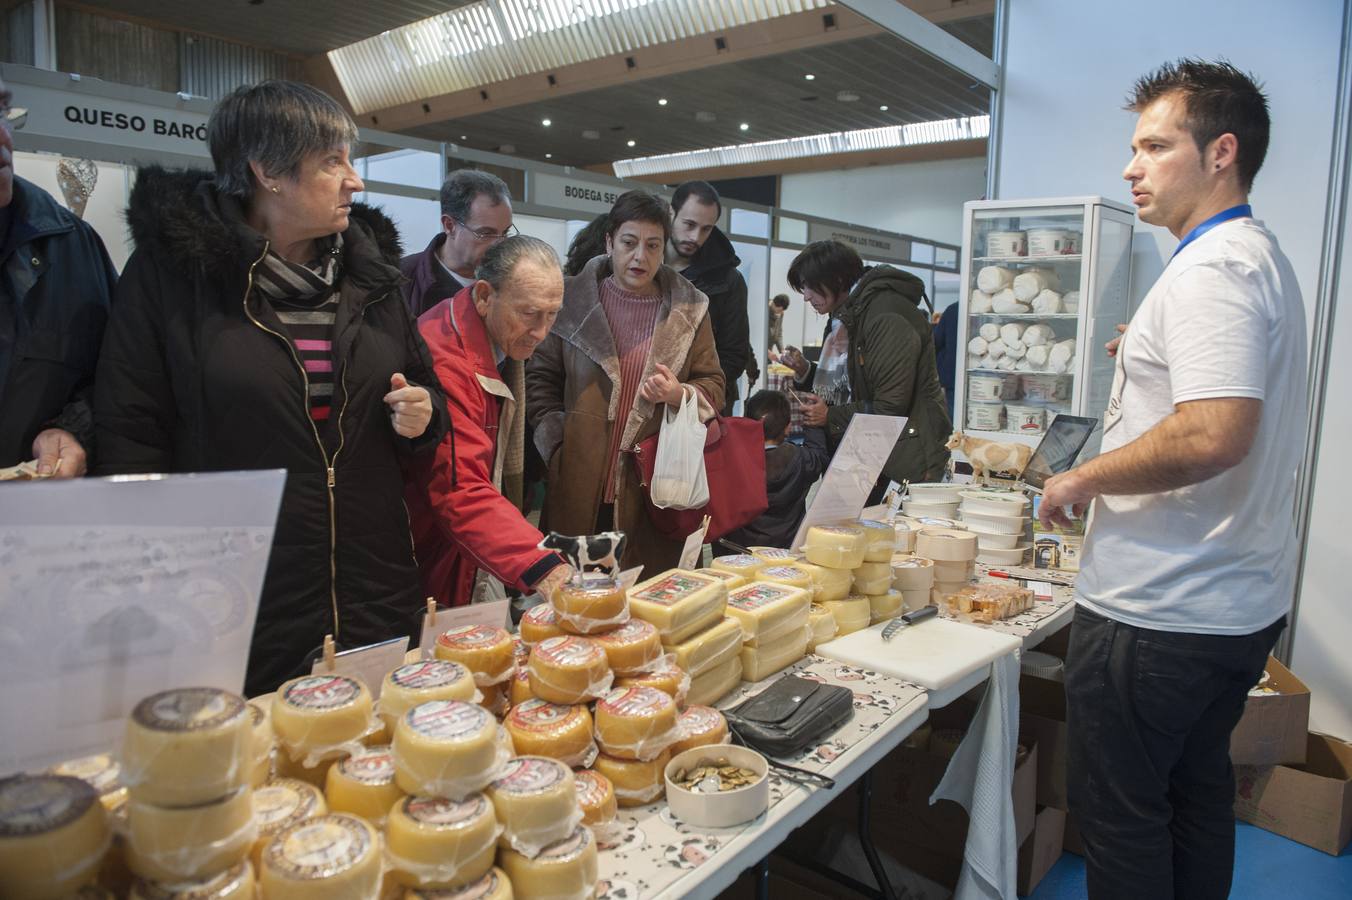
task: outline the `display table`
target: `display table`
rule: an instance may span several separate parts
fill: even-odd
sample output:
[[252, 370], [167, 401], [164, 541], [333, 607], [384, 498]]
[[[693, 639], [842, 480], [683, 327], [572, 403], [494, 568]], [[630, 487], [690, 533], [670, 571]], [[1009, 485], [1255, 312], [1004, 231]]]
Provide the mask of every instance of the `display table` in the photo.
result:
[[[1038, 601], [1033, 608], [1019, 615], [993, 623], [962, 623], [970, 626], [1016, 637], [1022, 640], [1022, 650], [1030, 650], [1071, 622], [1074, 614], [1074, 588], [1068, 585], [1052, 584], [1052, 599]], [[978, 580], [999, 583], [1007, 579], [999, 579], [987, 574], [992, 568], [1029, 581], [1045, 581], [1048, 577], [1063, 580], [1073, 579], [1073, 573], [1053, 572], [1028, 567], [990, 566], [977, 564]], [[951, 619], [951, 615], [941, 610], [940, 617]], [[943, 705], [932, 702], [932, 706]]]
[[809, 789], [771, 775], [770, 807], [764, 815], [741, 826], [723, 829], [688, 826], [674, 818], [664, 801], [619, 812], [623, 829], [615, 841], [601, 844], [599, 900], [648, 900], [652, 898], [712, 898], [732, 884], [743, 870], [762, 861], [795, 829], [806, 822], [898, 745], [928, 718], [927, 693], [914, 683], [811, 655], [766, 681], [743, 685], [717, 705], [727, 708], [764, 689], [785, 673], [849, 687], [855, 694], [853, 718], [823, 743], [783, 762], [832, 777], [836, 782], [835, 790]]

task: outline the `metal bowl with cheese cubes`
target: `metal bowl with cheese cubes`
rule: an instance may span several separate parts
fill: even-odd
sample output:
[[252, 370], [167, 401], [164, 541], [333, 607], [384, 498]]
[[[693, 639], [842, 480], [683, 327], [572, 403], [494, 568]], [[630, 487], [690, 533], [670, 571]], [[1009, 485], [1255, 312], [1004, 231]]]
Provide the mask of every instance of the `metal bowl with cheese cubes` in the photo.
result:
[[700, 827], [730, 827], [753, 820], [769, 808], [769, 767], [765, 757], [753, 750], [729, 744], [714, 744], [693, 748], [676, 755], [665, 768], [666, 798], [673, 815], [682, 822]]

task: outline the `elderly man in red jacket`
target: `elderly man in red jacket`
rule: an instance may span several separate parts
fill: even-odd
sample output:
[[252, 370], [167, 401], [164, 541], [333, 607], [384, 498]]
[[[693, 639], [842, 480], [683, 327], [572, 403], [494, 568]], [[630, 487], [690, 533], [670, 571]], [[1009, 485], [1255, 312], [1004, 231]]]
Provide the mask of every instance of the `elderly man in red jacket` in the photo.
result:
[[537, 548], [543, 536], [521, 514], [525, 441], [524, 362], [547, 336], [562, 305], [563, 281], [557, 254], [548, 243], [528, 236], [512, 236], [492, 246], [478, 266], [476, 281], [431, 308], [418, 319], [418, 327], [429, 348], [451, 412], [451, 427], [432, 458], [410, 463], [405, 492], [417, 556], [426, 591], [444, 606], [469, 604], [481, 571], [518, 590], [548, 593], [572, 573], [560, 555]]

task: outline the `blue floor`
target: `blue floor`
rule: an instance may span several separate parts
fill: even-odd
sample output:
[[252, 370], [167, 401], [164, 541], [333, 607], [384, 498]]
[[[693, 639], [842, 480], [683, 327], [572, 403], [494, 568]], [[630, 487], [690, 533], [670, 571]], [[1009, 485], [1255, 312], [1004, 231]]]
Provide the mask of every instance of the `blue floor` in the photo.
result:
[[[1287, 897], [1303, 900], [1347, 900], [1352, 897], [1352, 847], [1348, 848], [1337, 858], [1250, 825], [1237, 822], [1236, 869], [1230, 900], [1264, 900]], [[1033, 900], [1080, 900], [1086, 896], [1084, 862], [1081, 857], [1066, 852], [1029, 898]]]

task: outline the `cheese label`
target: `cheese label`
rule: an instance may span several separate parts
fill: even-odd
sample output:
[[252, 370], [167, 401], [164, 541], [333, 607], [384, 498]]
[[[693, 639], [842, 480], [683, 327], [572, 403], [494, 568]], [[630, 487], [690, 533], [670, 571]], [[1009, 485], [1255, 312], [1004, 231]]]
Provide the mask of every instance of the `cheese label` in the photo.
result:
[[852, 525], [820, 525], [814, 526], [814, 530], [829, 534], [844, 535], [859, 535], [861, 532], [861, 527]]
[[430, 889], [412, 892], [410, 896], [433, 898], [437, 900], [486, 900], [500, 895], [504, 890], [505, 886], [496, 869], [492, 869], [479, 880], [455, 889]]
[[723, 726], [725, 722], [723, 715], [713, 708], [702, 706], [693, 706], [688, 708], [681, 714], [680, 723], [687, 736], [703, 734], [717, 730]]
[[229, 723], [244, 713], [245, 705], [243, 699], [215, 688], [184, 688], [166, 691], [146, 697], [133, 710], [132, 717], [139, 725], [152, 730], [182, 732], [214, 728]]
[[53, 767], [51, 774], [75, 777], [89, 784], [101, 794], [120, 788], [120, 767], [109, 755], [100, 754], [66, 762]]
[[552, 637], [541, 642], [533, 651], [543, 658], [556, 664], [585, 666], [599, 663], [605, 659], [604, 651], [593, 641], [569, 635]]
[[531, 794], [546, 791], [562, 782], [567, 776], [568, 768], [558, 761], [540, 757], [516, 757], [507, 762], [503, 775], [492, 783], [493, 790], [517, 794]]
[[253, 880], [253, 872], [246, 862], [242, 861], [232, 868], [199, 882], [193, 882], [189, 884], [162, 884], [143, 879], [138, 881], [135, 891], [135, 896], [144, 900], [215, 900], [220, 897], [233, 896], [244, 888], [245, 879]]
[[513, 725], [527, 731], [553, 731], [560, 725], [570, 720], [582, 718], [585, 714], [585, 708], [554, 704], [534, 697], [513, 708], [508, 717]]
[[458, 663], [442, 660], [428, 660], [401, 666], [393, 670], [389, 677], [394, 685], [412, 690], [421, 690], [447, 686], [470, 677], [469, 671]]
[[18, 837], [41, 834], [62, 828], [80, 818], [97, 800], [97, 794], [92, 786], [77, 778], [52, 775], [36, 776], [14, 775], [0, 781], [0, 837]]
[[774, 578], [795, 579], [799, 579], [809, 574], [807, 571], [794, 566], [774, 566], [762, 570], [762, 575]]
[[634, 594], [635, 599], [663, 606], [670, 606], [696, 593], [710, 584], [715, 583], [713, 579], [688, 573], [677, 573], [668, 576]]
[[494, 626], [478, 624], [454, 627], [442, 633], [437, 639], [438, 644], [455, 649], [472, 649], [493, 647], [502, 641], [506, 633], [504, 629]]
[[612, 631], [594, 636], [592, 640], [605, 644], [627, 644], [649, 639], [656, 634], [656, 627], [644, 620], [634, 618]]
[[798, 555], [793, 551], [781, 548], [759, 548], [753, 548], [756, 557], [767, 560], [793, 560], [798, 558]]
[[790, 589], [767, 583], [754, 583], [743, 588], [736, 590], [729, 595], [728, 604], [740, 610], [751, 611], [768, 606], [796, 593]]
[[393, 756], [389, 749], [382, 747], [350, 756], [337, 763], [340, 773], [364, 784], [375, 785], [388, 785], [394, 781], [395, 771]]
[[748, 567], [757, 566], [761, 561], [757, 557], [746, 554], [731, 555], [718, 557], [714, 562], [719, 562], [729, 566], [744, 567]]
[[643, 685], [634, 685], [613, 690], [599, 702], [598, 707], [604, 707], [607, 713], [622, 716], [654, 716], [674, 703], [671, 697], [663, 691]]
[[513, 635], [513, 652], [515, 660], [519, 664], [523, 664], [528, 658], [530, 650], [530, 646], [523, 641], [519, 635]]
[[290, 831], [269, 844], [266, 850], [268, 865], [294, 880], [329, 877], [351, 867], [362, 859], [372, 850], [372, 834], [361, 820], [343, 815], [333, 815], [298, 824]]
[[552, 862], [565, 862], [576, 858], [581, 855], [592, 841], [592, 835], [590, 829], [585, 826], [579, 826], [569, 837], [548, 846], [541, 851], [538, 858]]
[[472, 738], [482, 731], [490, 719], [490, 713], [481, 706], [458, 701], [430, 701], [411, 708], [405, 715], [406, 721], [415, 732], [429, 738], [451, 741]]
[[542, 626], [553, 626], [558, 624], [557, 613], [553, 606], [549, 603], [540, 603], [525, 612], [522, 617], [523, 621]]
[[603, 776], [592, 770], [579, 770], [575, 775], [579, 804], [584, 807], [598, 806], [605, 801], [607, 786]]
[[481, 794], [475, 794], [461, 801], [432, 797], [408, 797], [403, 802], [403, 811], [410, 819], [421, 824], [434, 826], [440, 829], [461, 828], [466, 827], [482, 817], [488, 809], [488, 800]]
[[[739, 579], [742, 577], [735, 573], [723, 570], [711, 569], [699, 569], [695, 571], [699, 574], [715, 578], [726, 581], [731, 581]], [[633, 621], [642, 621], [640, 620], [630, 620]]]
[[309, 817], [319, 804], [319, 792], [303, 782], [289, 781], [268, 783], [253, 792], [253, 802], [255, 818], [262, 831], [279, 830], [280, 826]]
[[283, 702], [302, 709], [319, 710], [330, 710], [344, 707], [353, 704], [362, 694], [362, 685], [354, 679], [339, 675], [313, 675], [297, 679], [289, 685], [281, 696]]

